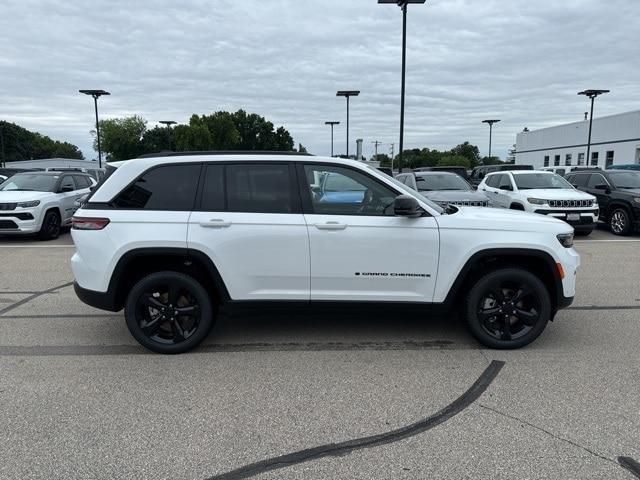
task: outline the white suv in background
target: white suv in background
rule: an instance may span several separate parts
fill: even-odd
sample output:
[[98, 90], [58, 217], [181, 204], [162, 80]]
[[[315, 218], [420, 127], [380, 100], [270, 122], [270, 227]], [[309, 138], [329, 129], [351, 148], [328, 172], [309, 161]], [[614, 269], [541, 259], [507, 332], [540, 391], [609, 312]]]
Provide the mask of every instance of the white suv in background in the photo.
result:
[[88, 193], [96, 183], [92, 177], [83, 173], [71, 173], [34, 171], [15, 174], [0, 184], [0, 235], [9, 234], [38, 234], [40, 239], [45, 240], [57, 238], [60, 232], [61, 227], [70, 225], [72, 216], [77, 208], [75, 204], [76, 199]]
[[542, 171], [507, 171], [488, 174], [478, 186], [478, 190], [486, 193], [492, 206], [524, 211], [551, 216], [563, 220], [573, 226], [578, 235], [589, 235], [595, 227], [599, 216], [599, 206], [595, 197], [577, 189], [562, 177], [552, 172]]
[[290, 308], [311, 305], [354, 306], [360, 315], [365, 307], [418, 308], [424, 315], [447, 312], [461, 306], [471, 332], [481, 343], [494, 348], [516, 348], [534, 341], [559, 309], [569, 306], [574, 296], [579, 256], [573, 248], [573, 229], [562, 221], [538, 215], [487, 208], [449, 206], [444, 209], [384, 173], [357, 161], [292, 154], [249, 153], [229, 154], [170, 154], [111, 164], [104, 180], [74, 216], [72, 234], [77, 249], [71, 260], [77, 296], [87, 304], [110, 311], [123, 310], [129, 331], [144, 346], [159, 353], [181, 353], [197, 346], [210, 332], [219, 306], [264, 308], [276, 304]]

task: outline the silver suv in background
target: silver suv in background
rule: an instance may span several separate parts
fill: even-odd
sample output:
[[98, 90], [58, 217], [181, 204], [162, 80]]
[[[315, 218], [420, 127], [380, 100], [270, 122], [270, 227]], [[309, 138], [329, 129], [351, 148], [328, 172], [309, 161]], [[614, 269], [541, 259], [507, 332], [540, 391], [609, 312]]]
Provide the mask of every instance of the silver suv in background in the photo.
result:
[[425, 197], [442, 206], [450, 204], [464, 206], [475, 206], [486, 207], [489, 203], [488, 197], [482, 192], [477, 191], [472, 188], [470, 184], [459, 175], [455, 173], [440, 171], [416, 171], [418, 172], [403, 173], [396, 176], [396, 179], [407, 186], [417, 191]]

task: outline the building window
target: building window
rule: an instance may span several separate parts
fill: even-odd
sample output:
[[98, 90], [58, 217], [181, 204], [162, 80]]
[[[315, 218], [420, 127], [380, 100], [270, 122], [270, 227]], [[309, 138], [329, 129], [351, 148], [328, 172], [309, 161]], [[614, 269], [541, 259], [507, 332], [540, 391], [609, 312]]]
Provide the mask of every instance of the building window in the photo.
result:
[[592, 152], [591, 161], [591, 166], [597, 166], [598, 164], [598, 162], [599, 152]]
[[544, 167], [548, 167], [549, 165], [549, 156], [544, 156]]
[[560, 164], [560, 155], [555, 155], [554, 158], [554, 166], [559, 166]]
[[565, 161], [565, 166], [571, 166], [572, 164], [572, 154], [566, 154]]
[[578, 154], [578, 158], [577, 163], [578, 166], [584, 165], [584, 159], [585, 155], [584, 152], [582, 152]]
[[607, 151], [606, 154], [606, 161], [605, 168], [608, 168], [613, 165], [614, 159], [614, 151]]

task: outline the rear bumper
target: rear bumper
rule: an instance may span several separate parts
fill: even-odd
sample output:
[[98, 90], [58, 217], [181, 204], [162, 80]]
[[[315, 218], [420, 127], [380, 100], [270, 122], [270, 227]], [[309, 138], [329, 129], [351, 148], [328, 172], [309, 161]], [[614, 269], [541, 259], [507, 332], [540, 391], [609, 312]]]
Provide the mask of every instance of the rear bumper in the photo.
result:
[[76, 282], [74, 282], [74, 290], [79, 299], [84, 303], [95, 308], [115, 312], [121, 310], [116, 306], [115, 295], [109, 292], [99, 292], [83, 288]]

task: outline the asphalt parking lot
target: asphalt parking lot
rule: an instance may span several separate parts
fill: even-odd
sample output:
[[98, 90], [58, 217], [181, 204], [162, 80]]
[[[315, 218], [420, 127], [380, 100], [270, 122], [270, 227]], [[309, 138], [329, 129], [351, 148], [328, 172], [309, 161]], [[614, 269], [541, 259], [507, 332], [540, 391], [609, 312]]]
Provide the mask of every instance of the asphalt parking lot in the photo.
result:
[[121, 315], [92, 309], [75, 298], [68, 259], [74, 251], [68, 233], [48, 244], [29, 239], [0, 239], [0, 390], [2, 445], [0, 449], [0, 478], [7, 479], [194, 479], [227, 478], [290, 479], [633, 479], [633, 463], [623, 468], [625, 456], [640, 462], [640, 289], [640, 235], [622, 239], [602, 229], [576, 241], [582, 260], [575, 303], [560, 314], [535, 343], [519, 351], [495, 351], [479, 347], [456, 318], [429, 319], [385, 312], [374, 315], [256, 314], [242, 318], [222, 316], [206, 344], [194, 353], [177, 356], [150, 355], [132, 339]]

